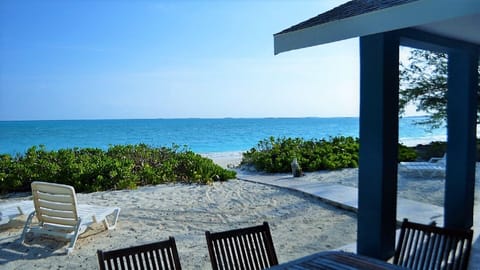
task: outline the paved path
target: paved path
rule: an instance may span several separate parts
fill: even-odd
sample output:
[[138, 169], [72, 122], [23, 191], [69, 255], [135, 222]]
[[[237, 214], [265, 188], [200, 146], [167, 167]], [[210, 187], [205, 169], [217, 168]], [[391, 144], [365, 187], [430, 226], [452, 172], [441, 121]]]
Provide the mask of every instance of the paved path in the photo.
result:
[[[338, 207], [355, 212], [357, 212], [358, 206], [358, 189], [356, 188], [337, 184], [306, 181], [302, 181], [302, 178], [294, 178], [289, 174], [252, 174], [241, 171], [237, 171], [237, 178], [241, 180], [264, 184], [279, 187], [281, 187], [311, 195]], [[404, 218], [408, 218], [410, 221], [427, 224], [435, 221], [439, 226], [443, 226], [443, 208], [438, 206], [428, 204], [402, 198], [398, 198], [397, 203], [397, 221], [400, 223]], [[472, 252], [472, 256], [469, 269], [480, 270], [480, 209], [476, 206], [475, 210], [474, 233], [474, 238]], [[356, 244], [352, 244], [339, 249], [356, 252]]]
[[[290, 175], [284, 174], [265, 175], [251, 174], [243, 174], [240, 171], [236, 178], [243, 180], [285, 188], [302, 192], [317, 197], [322, 200], [341, 208], [356, 212], [358, 208], [358, 189], [353, 187], [336, 184], [316, 182], [305, 182], [300, 178], [294, 178]], [[411, 221], [421, 223], [428, 224], [434, 221], [439, 225], [443, 225], [443, 208], [441, 207], [406, 199], [398, 198], [397, 217], [397, 221], [401, 222], [405, 217]]]

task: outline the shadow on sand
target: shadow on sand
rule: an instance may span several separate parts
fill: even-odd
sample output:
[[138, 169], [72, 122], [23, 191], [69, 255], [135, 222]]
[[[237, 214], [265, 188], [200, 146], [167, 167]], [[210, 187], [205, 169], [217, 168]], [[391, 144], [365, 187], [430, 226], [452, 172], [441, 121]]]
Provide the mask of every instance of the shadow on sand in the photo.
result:
[[16, 239], [12, 242], [8, 242], [0, 244], [0, 266], [17, 260], [35, 260], [48, 257], [65, 255], [66, 253], [65, 248], [66, 242], [60, 242], [57, 240], [42, 238], [38, 238], [31, 241], [26, 241], [26, 244], [22, 244], [20, 239]]
[[[27, 235], [25, 244], [21, 244], [21, 229], [19, 233], [7, 238], [0, 239], [0, 266], [18, 260], [34, 260], [54, 256], [66, 255], [66, 247], [68, 243], [62, 239], [46, 237], [31, 237], [31, 235]], [[1, 229], [11, 229], [19, 226], [23, 226], [23, 223], [19, 220], [15, 220]]]

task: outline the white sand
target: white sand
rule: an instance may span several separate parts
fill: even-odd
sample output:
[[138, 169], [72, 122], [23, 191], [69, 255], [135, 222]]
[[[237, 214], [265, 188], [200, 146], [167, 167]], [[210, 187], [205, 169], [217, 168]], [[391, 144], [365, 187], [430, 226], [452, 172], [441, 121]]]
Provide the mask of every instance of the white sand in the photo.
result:
[[[97, 269], [96, 249], [108, 250], [166, 239], [170, 236], [174, 236], [177, 242], [181, 262], [183, 269], [211, 269], [204, 234], [205, 230], [218, 231], [260, 224], [264, 221], [269, 221], [279, 262], [283, 262], [319, 251], [337, 248], [356, 241], [356, 216], [352, 213], [337, 209], [309, 196], [305, 196], [297, 192], [236, 180], [232, 180], [224, 183], [216, 183], [210, 186], [173, 184], [144, 187], [129, 191], [100, 192], [87, 194], [78, 194], [78, 202], [121, 207], [118, 228], [106, 232], [101, 225], [96, 225], [79, 238], [74, 252], [70, 255], [63, 255], [65, 244], [46, 238], [32, 240], [25, 246], [18, 243], [25, 218], [20, 218], [0, 228], [0, 269]], [[401, 176], [399, 180], [399, 192], [401, 196], [439, 205], [443, 200], [442, 179], [409, 179]], [[338, 171], [309, 173], [302, 181], [321, 181], [353, 186], [357, 185], [358, 169], [347, 169]], [[225, 167], [238, 164], [241, 158], [241, 153], [229, 153], [225, 155], [219, 154], [209, 154], [217, 163]], [[23, 199], [27, 198], [13, 198], [7, 200]], [[430, 196], [423, 196], [427, 191]]]
[[240, 163], [242, 159], [242, 152], [216, 152], [218, 153], [214, 153], [200, 154], [203, 156], [212, 159], [217, 164], [225, 168], [234, 168], [240, 165]]
[[102, 231], [102, 226], [98, 226], [81, 236], [72, 255], [63, 255], [63, 246], [54, 241], [44, 238], [31, 242], [25, 247], [18, 243], [23, 224], [21, 218], [0, 229], [0, 269], [97, 269], [96, 249], [113, 249], [165, 239], [173, 235], [176, 239], [183, 269], [211, 269], [204, 234], [205, 230], [218, 231], [260, 224], [265, 220], [270, 223], [273, 238], [279, 260], [283, 262], [318, 251], [331, 249], [356, 241], [356, 220], [353, 214], [333, 208], [311, 197], [280, 189], [236, 180], [232, 180], [224, 183], [216, 183], [211, 186], [183, 185], [162, 185], [151, 187], [143, 187], [133, 191], [102, 192], [78, 195], [79, 202], [91, 202], [101, 205], [118, 206], [122, 208], [117, 229], [110, 231]]

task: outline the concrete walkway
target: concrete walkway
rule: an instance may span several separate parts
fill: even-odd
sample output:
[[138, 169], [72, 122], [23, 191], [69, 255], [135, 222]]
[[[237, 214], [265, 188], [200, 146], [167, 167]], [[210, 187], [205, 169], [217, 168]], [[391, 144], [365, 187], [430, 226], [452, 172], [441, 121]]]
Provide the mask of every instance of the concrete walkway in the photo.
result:
[[[313, 196], [328, 203], [350, 211], [357, 212], [358, 206], [358, 189], [353, 187], [336, 184], [306, 181], [301, 178], [294, 178], [289, 174], [251, 174], [239, 170], [236, 177], [241, 180], [268, 185], [285, 188]], [[405, 217], [411, 221], [426, 224], [435, 221], [439, 226], [443, 226], [443, 208], [438, 206], [418, 202], [401, 198], [397, 198], [397, 220], [400, 224]], [[475, 209], [474, 234], [473, 244], [469, 269], [474, 270], [480, 270], [480, 209], [476, 204]], [[356, 243], [352, 244], [338, 249], [341, 249], [356, 252]]]

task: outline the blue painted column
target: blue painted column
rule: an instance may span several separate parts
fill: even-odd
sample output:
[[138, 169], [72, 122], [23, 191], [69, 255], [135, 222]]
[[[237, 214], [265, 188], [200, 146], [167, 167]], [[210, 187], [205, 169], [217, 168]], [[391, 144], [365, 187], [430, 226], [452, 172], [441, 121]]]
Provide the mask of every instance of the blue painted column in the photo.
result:
[[447, 134], [448, 138], [447, 149], [447, 160], [445, 194], [445, 226], [449, 227], [466, 228], [470, 228], [473, 224], [474, 191], [475, 185], [476, 136], [477, 97], [478, 81], [478, 55], [475, 50], [465, 50], [459, 51], [455, 50], [448, 53], [448, 81], [447, 104]]
[[397, 184], [398, 127], [399, 71], [399, 39], [394, 31], [362, 37], [360, 39], [360, 134], [358, 231], [357, 236], [357, 253], [381, 259], [393, 257], [395, 246]]

